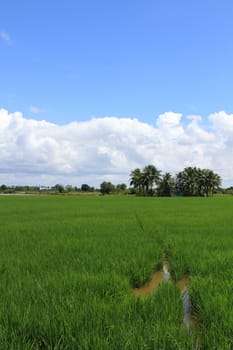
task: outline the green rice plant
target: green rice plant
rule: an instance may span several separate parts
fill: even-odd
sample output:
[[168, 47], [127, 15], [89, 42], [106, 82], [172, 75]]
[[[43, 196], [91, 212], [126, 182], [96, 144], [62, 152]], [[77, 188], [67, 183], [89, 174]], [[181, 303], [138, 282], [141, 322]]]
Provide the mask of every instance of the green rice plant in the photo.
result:
[[[233, 219], [231, 214], [233, 207], [233, 197], [197, 198], [153, 198], [122, 196], [79, 197], [53, 196], [9, 196], [0, 198], [0, 350], [17, 349], [88, 349], [93, 350], [134, 349], [174, 349], [195, 350], [198, 346], [202, 349], [223, 349], [229, 350], [233, 347], [232, 336], [233, 323], [232, 314]], [[142, 300], [133, 296], [132, 287], [141, 286], [150, 280], [154, 272], [162, 268], [165, 259], [169, 261], [173, 283], [162, 283], [152, 295]], [[183, 318], [182, 296], [175, 283], [185, 274], [189, 275], [188, 287], [194, 314], [197, 320], [197, 334], [188, 331], [182, 326]]]

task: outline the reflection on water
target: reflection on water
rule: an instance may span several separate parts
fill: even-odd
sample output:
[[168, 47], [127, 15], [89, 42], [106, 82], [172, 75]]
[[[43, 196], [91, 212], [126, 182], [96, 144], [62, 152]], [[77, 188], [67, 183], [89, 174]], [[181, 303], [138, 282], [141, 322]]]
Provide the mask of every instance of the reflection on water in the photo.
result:
[[183, 316], [184, 314], [183, 321], [184, 323], [187, 328], [190, 328], [191, 324], [191, 301], [188, 290], [187, 289], [182, 292], [183, 310]]
[[188, 277], [187, 275], [183, 277], [177, 284], [178, 287], [181, 292], [182, 301], [183, 305], [183, 322], [185, 327], [189, 330], [196, 330], [197, 328], [197, 320], [193, 317], [192, 312], [192, 307], [190, 295], [188, 289]]
[[168, 266], [167, 263], [163, 265], [164, 280], [168, 280], [167, 281], [171, 278], [170, 273], [168, 270]]

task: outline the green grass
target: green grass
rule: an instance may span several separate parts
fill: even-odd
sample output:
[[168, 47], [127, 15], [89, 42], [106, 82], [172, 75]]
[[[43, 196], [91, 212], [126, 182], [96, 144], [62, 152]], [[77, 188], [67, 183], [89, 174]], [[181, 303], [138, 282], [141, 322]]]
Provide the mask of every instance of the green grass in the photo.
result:
[[[233, 348], [233, 301], [232, 297], [233, 285], [232, 273], [233, 259], [233, 197], [197, 198], [143, 198], [122, 196], [82, 197], [48, 196], [40, 197], [9, 196], [0, 198], [0, 349], [55, 349], [108, 350], [120, 349], [135, 350], [196, 349], [197, 340], [201, 349], [218, 349], [229, 350]], [[165, 259], [169, 260], [173, 280], [177, 281], [187, 272], [191, 278], [189, 288], [194, 311], [198, 324], [196, 332], [187, 332], [182, 325], [182, 299], [175, 283], [162, 283], [153, 295], [143, 300], [133, 297], [132, 288], [141, 285], [150, 279], [153, 272], [161, 267]]]

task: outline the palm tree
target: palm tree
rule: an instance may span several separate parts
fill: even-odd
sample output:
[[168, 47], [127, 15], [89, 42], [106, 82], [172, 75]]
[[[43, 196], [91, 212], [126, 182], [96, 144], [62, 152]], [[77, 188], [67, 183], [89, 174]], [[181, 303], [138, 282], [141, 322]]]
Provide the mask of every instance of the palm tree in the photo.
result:
[[196, 184], [195, 186], [196, 190], [196, 194], [199, 196], [204, 196], [205, 190], [206, 178], [205, 174], [202, 169], [198, 168], [197, 170], [196, 177]]
[[171, 175], [170, 173], [165, 173], [162, 177], [162, 178], [159, 183], [157, 190], [159, 196], [171, 196], [174, 191], [175, 185], [174, 180]]
[[132, 171], [131, 170], [130, 179], [130, 185], [134, 187], [136, 190], [137, 188], [139, 192], [140, 192], [143, 186], [142, 179], [142, 173], [140, 169], [138, 168], [137, 168]]
[[176, 177], [176, 187], [177, 191], [187, 196], [197, 195], [200, 196], [208, 196], [209, 194], [213, 194], [215, 190], [219, 187], [221, 183], [221, 179], [219, 175], [208, 169], [202, 169], [194, 167], [186, 167], [183, 171], [178, 173]]
[[207, 197], [209, 194], [213, 195], [214, 191], [219, 187], [221, 183], [221, 179], [219, 175], [215, 173], [211, 170], [207, 169], [203, 169], [202, 172], [205, 179], [204, 188], [204, 193]]
[[159, 183], [161, 171], [158, 170], [155, 166], [150, 164], [143, 169], [142, 177], [143, 185], [144, 185], [146, 190], [146, 194], [152, 194], [153, 190], [153, 185]]
[[199, 194], [198, 193], [198, 185], [197, 181], [198, 177], [199, 169], [195, 167], [186, 167], [183, 171], [178, 173], [176, 177], [176, 187], [179, 192], [186, 196], [190, 196]]

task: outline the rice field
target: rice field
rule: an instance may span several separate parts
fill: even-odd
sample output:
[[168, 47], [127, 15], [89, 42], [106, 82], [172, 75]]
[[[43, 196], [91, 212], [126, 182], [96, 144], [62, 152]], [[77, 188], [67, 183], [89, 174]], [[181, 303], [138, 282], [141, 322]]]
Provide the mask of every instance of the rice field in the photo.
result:
[[[233, 348], [233, 196], [224, 196], [205, 198], [149, 198], [122, 196], [71, 197], [67, 196], [0, 196], [0, 350], [14, 349], [25, 350], [33, 349], [128, 350], [163, 350], [214, 349], [229, 350]], [[142, 298], [135, 296], [133, 290], [149, 283], [154, 273], [162, 269], [164, 261], [168, 262], [172, 281], [162, 281], [152, 293]], [[191, 301], [191, 311], [195, 326], [189, 329], [183, 323], [183, 301], [178, 282], [185, 277], [188, 281], [188, 290]]]

